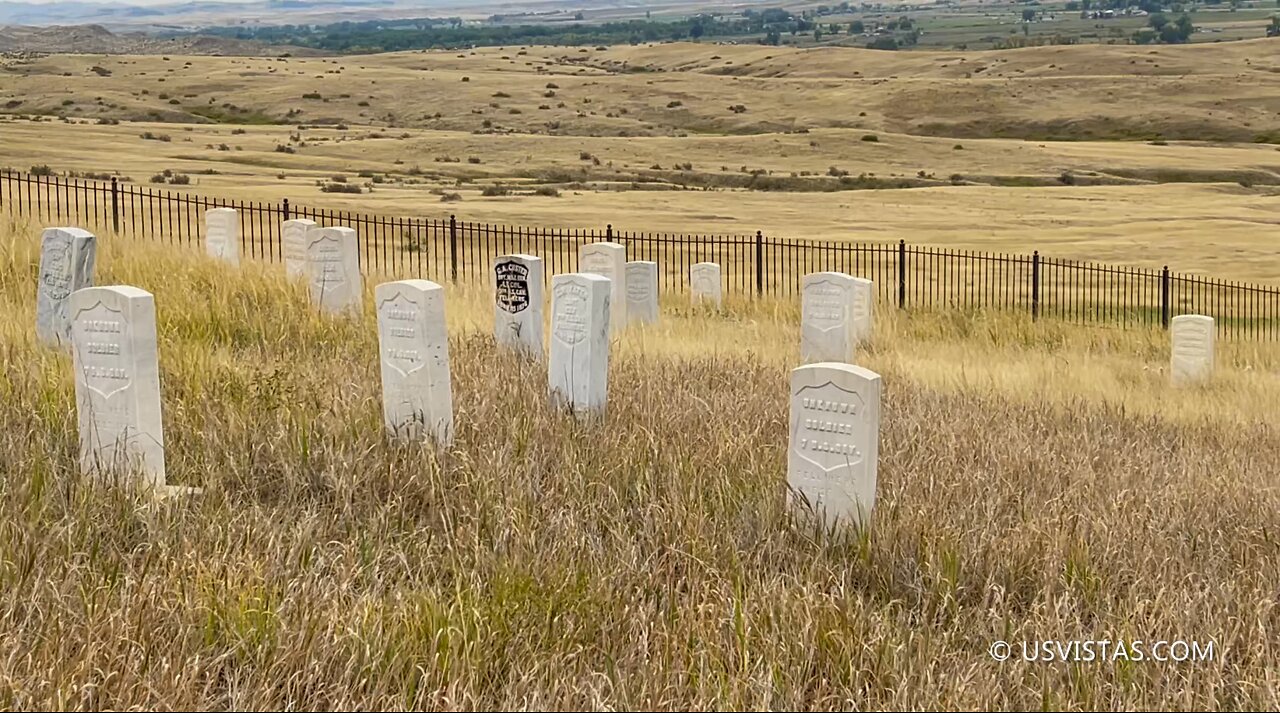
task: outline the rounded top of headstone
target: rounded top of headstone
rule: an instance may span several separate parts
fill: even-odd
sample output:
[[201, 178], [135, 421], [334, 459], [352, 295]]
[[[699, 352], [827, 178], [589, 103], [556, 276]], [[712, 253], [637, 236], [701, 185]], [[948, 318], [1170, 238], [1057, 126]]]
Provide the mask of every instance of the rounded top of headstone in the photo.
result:
[[813, 282], [829, 281], [833, 281], [847, 284], [857, 279], [846, 273], [834, 271], [819, 272], [811, 273], [804, 276], [803, 281], [806, 284]]
[[398, 281], [388, 282], [380, 284], [375, 288], [375, 292], [380, 294], [401, 289], [410, 289], [423, 292], [442, 290], [445, 288], [437, 283], [428, 280], [420, 279], [410, 279]]
[[118, 285], [114, 286], [99, 286], [83, 288], [72, 293], [73, 298], [79, 297], [79, 299], [91, 298], [96, 295], [101, 295], [105, 293], [117, 295], [128, 298], [145, 297], [153, 297], [152, 293], [137, 287], [126, 285]]
[[94, 238], [94, 235], [86, 230], [76, 227], [49, 227], [43, 231], [42, 236], [57, 235], [65, 235], [72, 238]]
[[529, 254], [518, 253], [512, 254], [501, 255], [495, 258], [495, 262], [513, 261], [517, 260], [526, 262], [537, 261], [541, 261], [542, 258]]
[[565, 282], [608, 283], [612, 281], [607, 277], [592, 273], [565, 273], [553, 277], [553, 282]]
[[1212, 325], [1214, 322], [1214, 318], [1206, 315], [1191, 314], [1175, 316], [1170, 322], [1175, 325], [1180, 324], [1197, 324]]
[[880, 375], [864, 367], [841, 362], [818, 362], [795, 367], [792, 371], [792, 375], [803, 374], [829, 374], [836, 373], [850, 376], [867, 381], [877, 381], [881, 379]]

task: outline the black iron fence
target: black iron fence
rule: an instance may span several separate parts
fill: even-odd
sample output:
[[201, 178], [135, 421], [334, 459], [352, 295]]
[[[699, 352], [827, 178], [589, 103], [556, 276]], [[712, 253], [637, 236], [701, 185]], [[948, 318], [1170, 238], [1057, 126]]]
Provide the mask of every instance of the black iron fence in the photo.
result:
[[41, 220], [109, 226], [116, 232], [177, 244], [202, 244], [205, 211], [218, 206], [238, 209], [243, 254], [263, 261], [282, 262], [282, 222], [303, 217], [324, 226], [348, 226], [358, 231], [362, 271], [401, 278], [416, 277], [438, 281], [487, 281], [493, 258], [506, 253], [530, 253], [544, 258], [550, 275], [575, 271], [581, 245], [606, 239], [626, 245], [628, 259], [657, 261], [663, 291], [686, 290], [690, 266], [705, 261], [720, 263], [726, 295], [784, 296], [798, 294], [803, 276], [814, 271], [839, 271], [874, 280], [881, 300], [904, 309], [1016, 310], [1073, 322], [1167, 327], [1173, 316], [1190, 313], [1214, 316], [1221, 336], [1267, 340], [1280, 339], [1280, 287], [1243, 283], [1155, 269], [1118, 266], [1029, 255], [1000, 254], [893, 243], [790, 239], [762, 235], [701, 235], [618, 231], [610, 225], [602, 229], [532, 228], [459, 221], [454, 218], [391, 217], [278, 202], [237, 201], [124, 182], [0, 172], [0, 209]]

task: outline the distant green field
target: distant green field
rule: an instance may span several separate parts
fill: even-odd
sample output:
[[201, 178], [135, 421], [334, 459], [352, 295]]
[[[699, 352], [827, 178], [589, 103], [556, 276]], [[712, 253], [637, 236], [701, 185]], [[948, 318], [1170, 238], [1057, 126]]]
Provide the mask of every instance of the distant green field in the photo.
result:
[[[868, 29], [905, 16], [922, 31], [915, 44], [900, 49], [990, 49], [1027, 44], [1053, 44], [1059, 42], [1098, 43], [1128, 43], [1135, 32], [1148, 27], [1149, 16], [1124, 16], [1103, 19], [1081, 18], [1080, 10], [1067, 11], [1065, 1], [1060, 3], [1001, 5], [983, 3], [916, 6], [873, 6], [881, 9], [864, 10], [814, 17], [813, 21], [823, 34], [816, 42], [812, 32], [783, 36], [782, 43], [798, 46], [865, 46], [876, 38], [868, 33], [849, 35], [848, 29], [850, 22], [861, 21]], [[1260, 1], [1244, 4], [1234, 11], [1227, 5], [1193, 7], [1187, 13], [1199, 30], [1190, 38], [1192, 43], [1212, 42], [1265, 37], [1265, 29], [1271, 17], [1280, 13], [1280, 6]], [[1028, 23], [1022, 20], [1023, 9], [1037, 10], [1036, 20]], [[1182, 13], [1165, 12], [1171, 19]], [[829, 32], [832, 24], [837, 26], [838, 32]]]

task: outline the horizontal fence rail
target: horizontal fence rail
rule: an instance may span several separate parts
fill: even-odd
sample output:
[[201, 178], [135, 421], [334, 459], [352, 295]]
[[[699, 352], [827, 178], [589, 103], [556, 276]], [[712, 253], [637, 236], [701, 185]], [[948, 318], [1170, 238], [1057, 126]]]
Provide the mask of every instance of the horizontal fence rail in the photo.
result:
[[0, 171], [0, 209], [48, 222], [107, 225], [115, 232], [177, 245], [202, 245], [208, 208], [229, 207], [239, 211], [242, 254], [268, 262], [282, 262], [282, 223], [288, 219], [308, 218], [323, 226], [346, 226], [358, 231], [362, 272], [398, 277], [415, 277], [442, 282], [487, 282], [494, 257], [511, 253], [531, 253], [546, 260], [546, 277], [576, 270], [580, 246], [607, 239], [626, 245], [628, 259], [657, 261], [662, 291], [677, 292], [687, 289], [689, 269], [700, 261], [720, 263], [725, 295], [791, 296], [798, 295], [804, 274], [835, 270], [874, 280], [880, 301], [903, 308], [1018, 311], [1070, 322], [1168, 328], [1171, 318], [1183, 313], [1214, 316], [1220, 336], [1273, 341], [1280, 337], [1280, 287], [1244, 283], [1154, 269], [1110, 265], [1030, 255], [1000, 254], [893, 243], [790, 239], [762, 235], [702, 235], [616, 231], [611, 224], [601, 229], [534, 228], [459, 221], [452, 217], [393, 217], [296, 205], [286, 199], [278, 203], [230, 200], [129, 183]]

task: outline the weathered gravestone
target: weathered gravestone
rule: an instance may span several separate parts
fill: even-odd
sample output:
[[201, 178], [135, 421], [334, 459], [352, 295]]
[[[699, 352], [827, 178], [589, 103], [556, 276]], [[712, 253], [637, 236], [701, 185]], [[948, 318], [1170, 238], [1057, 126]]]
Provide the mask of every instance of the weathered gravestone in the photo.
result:
[[70, 344], [71, 324], [68, 308], [70, 295], [77, 290], [92, 286], [96, 254], [96, 239], [94, 235], [79, 228], [67, 227], [56, 227], [43, 230], [37, 292], [36, 319], [36, 332], [39, 339], [46, 344], [66, 346]]
[[827, 361], [852, 362], [857, 345], [870, 339], [873, 282], [836, 272], [822, 272], [805, 275], [802, 288], [801, 359], [807, 363]]
[[1214, 369], [1215, 343], [1216, 334], [1215, 321], [1212, 317], [1200, 315], [1182, 315], [1171, 319], [1171, 380], [1174, 385], [1183, 385], [1203, 382], [1211, 379]]
[[233, 265], [238, 265], [240, 261], [240, 250], [239, 217], [236, 210], [229, 208], [214, 208], [206, 211], [206, 232], [205, 241], [207, 254], [211, 257], [221, 260]]
[[544, 264], [541, 258], [524, 254], [498, 256], [494, 261], [495, 339], [499, 345], [516, 349], [541, 359], [543, 355], [544, 291]]
[[353, 229], [342, 227], [317, 228], [308, 232], [306, 240], [306, 267], [312, 301], [324, 311], [331, 314], [360, 312], [363, 295], [363, 284], [359, 266], [357, 234]]
[[876, 496], [880, 418], [881, 377], [865, 368], [842, 363], [824, 362], [798, 367], [792, 371], [791, 388], [788, 482], [793, 503], [807, 507], [820, 516], [829, 526], [843, 520], [858, 527], [869, 523]]
[[385, 425], [392, 440], [417, 441], [429, 437], [438, 444], [447, 445], [453, 440], [453, 421], [451, 380], [445, 310], [444, 287], [426, 280], [406, 280], [381, 284], [375, 287]]
[[88, 287], [72, 293], [70, 300], [71, 332], [82, 472], [106, 478], [138, 473], [150, 485], [165, 485], [165, 457], [162, 425], [154, 298], [150, 293], [132, 286]]
[[611, 331], [621, 331], [626, 325], [627, 320], [626, 265], [626, 247], [620, 244], [611, 242], [585, 244], [580, 248], [579, 265], [579, 272], [599, 275], [611, 279]]
[[309, 232], [318, 227], [316, 222], [308, 219], [291, 219], [282, 223], [282, 255], [285, 267], [286, 275], [291, 278], [301, 277], [306, 274], [306, 260], [307, 240]]
[[567, 406], [580, 418], [603, 413], [607, 399], [610, 309], [612, 297], [610, 280], [599, 275], [576, 273], [554, 276], [552, 284], [552, 329], [549, 365], [549, 387], [553, 406]]
[[722, 303], [721, 269], [719, 264], [710, 262], [703, 262], [693, 265], [690, 269], [690, 279], [692, 298], [694, 304], [706, 302], [719, 309]]
[[658, 320], [658, 264], [652, 261], [631, 261], [626, 264], [626, 279], [627, 315], [630, 320], [644, 324], [653, 323]]

